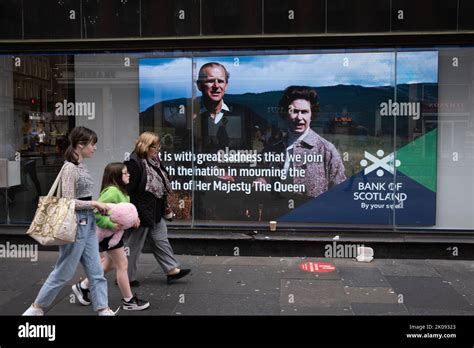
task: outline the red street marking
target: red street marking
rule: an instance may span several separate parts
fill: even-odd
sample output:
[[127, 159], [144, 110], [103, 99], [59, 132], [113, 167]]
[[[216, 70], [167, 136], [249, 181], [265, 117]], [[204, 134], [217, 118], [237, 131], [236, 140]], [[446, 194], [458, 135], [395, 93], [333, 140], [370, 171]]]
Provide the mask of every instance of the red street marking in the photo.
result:
[[326, 273], [334, 271], [336, 268], [333, 264], [321, 262], [304, 262], [306, 263], [302, 263], [299, 265], [299, 269], [300, 269], [307, 272], [318, 273]]

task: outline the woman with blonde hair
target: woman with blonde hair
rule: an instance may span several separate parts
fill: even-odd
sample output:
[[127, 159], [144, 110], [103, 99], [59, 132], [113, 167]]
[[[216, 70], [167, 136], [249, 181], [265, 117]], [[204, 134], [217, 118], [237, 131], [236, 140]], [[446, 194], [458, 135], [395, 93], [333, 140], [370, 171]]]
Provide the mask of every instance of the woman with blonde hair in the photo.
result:
[[130, 157], [125, 163], [130, 174], [130, 181], [126, 187], [131, 201], [137, 208], [141, 224], [139, 228], [127, 230], [124, 237], [125, 246], [129, 248], [129, 262], [128, 273], [131, 287], [140, 285], [136, 278], [137, 262], [147, 238], [149, 242], [154, 256], [166, 275], [169, 284], [191, 273], [189, 269], [180, 269], [168, 239], [167, 228], [163, 215], [167, 205], [167, 196], [172, 192], [171, 188], [170, 177], [159, 157], [160, 139], [156, 133], [150, 132], [143, 132], [138, 138], [135, 144], [135, 148]]

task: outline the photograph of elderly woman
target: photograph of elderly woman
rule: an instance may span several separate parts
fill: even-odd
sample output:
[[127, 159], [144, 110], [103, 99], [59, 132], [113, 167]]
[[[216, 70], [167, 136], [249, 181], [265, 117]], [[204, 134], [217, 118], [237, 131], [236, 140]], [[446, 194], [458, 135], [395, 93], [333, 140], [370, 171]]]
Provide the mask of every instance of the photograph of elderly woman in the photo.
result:
[[[178, 222], [193, 219], [196, 223], [250, 221], [266, 223], [270, 220], [301, 222], [393, 223], [393, 208], [402, 223], [431, 224], [434, 220], [436, 185], [424, 172], [436, 170], [437, 77], [438, 58], [436, 52], [420, 51], [405, 52], [381, 51], [276, 55], [254, 54], [250, 55], [170, 58], [145, 58], [140, 60], [140, 129], [162, 133], [163, 143], [161, 155], [171, 175], [177, 202], [187, 201], [186, 208], [177, 211]], [[422, 203], [427, 207], [421, 217], [414, 218], [407, 207]]]

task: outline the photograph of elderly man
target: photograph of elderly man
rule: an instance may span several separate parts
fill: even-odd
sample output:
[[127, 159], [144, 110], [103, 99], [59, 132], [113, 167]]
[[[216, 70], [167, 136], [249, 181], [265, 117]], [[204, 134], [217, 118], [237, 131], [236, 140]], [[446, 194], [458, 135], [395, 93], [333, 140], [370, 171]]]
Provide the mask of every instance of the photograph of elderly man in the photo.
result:
[[224, 97], [229, 84], [230, 74], [224, 65], [216, 62], [209, 62], [200, 67], [196, 84], [198, 89], [201, 93], [201, 97], [196, 99], [195, 110], [199, 110], [199, 116], [195, 114], [195, 129], [197, 149], [203, 152], [215, 152], [219, 150], [223, 150], [227, 147], [230, 149], [250, 149], [252, 137], [251, 130], [252, 123], [257, 121], [259, 118], [250, 108], [236, 103], [231, 103], [224, 101]]

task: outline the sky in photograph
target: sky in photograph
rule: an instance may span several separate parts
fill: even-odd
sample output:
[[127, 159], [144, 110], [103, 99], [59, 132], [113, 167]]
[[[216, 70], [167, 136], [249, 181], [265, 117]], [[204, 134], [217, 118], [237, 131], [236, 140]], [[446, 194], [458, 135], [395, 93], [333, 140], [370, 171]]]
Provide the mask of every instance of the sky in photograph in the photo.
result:
[[[195, 57], [191, 58], [146, 58], [140, 59], [139, 71], [140, 91], [140, 112], [157, 102], [180, 98], [188, 98], [201, 95], [194, 82], [199, 68], [207, 62], [215, 61], [225, 65], [230, 74], [229, 84], [226, 94], [256, 93], [283, 90], [290, 85], [305, 85], [315, 87], [342, 85], [358, 85], [368, 87], [385, 86], [408, 83], [436, 83], [438, 76], [438, 53], [434, 51], [420, 51], [416, 52], [402, 52], [338, 53], [313, 54], [272, 55]], [[396, 80], [395, 76], [395, 61], [397, 61]]]

